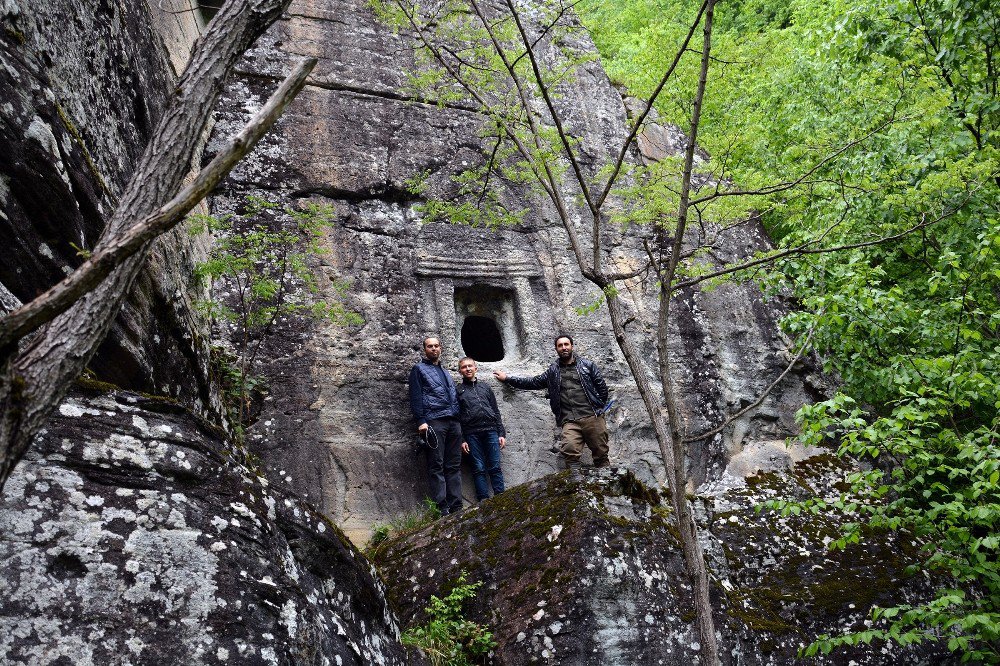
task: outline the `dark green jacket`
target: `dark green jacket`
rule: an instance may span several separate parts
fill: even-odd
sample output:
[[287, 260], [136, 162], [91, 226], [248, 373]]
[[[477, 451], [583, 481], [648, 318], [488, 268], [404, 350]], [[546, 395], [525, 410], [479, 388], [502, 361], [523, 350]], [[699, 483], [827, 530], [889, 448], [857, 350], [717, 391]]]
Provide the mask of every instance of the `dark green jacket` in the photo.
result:
[[[557, 359], [546, 371], [530, 378], [508, 376], [505, 383], [515, 388], [524, 389], [536, 389], [547, 388], [550, 407], [555, 415], [557, 424], [562, 424], [562, 417], [560, 399], [562, 367]], [[593, 362], [581, 357], [577, 356], [574, 367], [580, 374], [581, 384], [596, 415], [602, 414], [606, 407], [609, 397], [608, 387], [599, 369]]]

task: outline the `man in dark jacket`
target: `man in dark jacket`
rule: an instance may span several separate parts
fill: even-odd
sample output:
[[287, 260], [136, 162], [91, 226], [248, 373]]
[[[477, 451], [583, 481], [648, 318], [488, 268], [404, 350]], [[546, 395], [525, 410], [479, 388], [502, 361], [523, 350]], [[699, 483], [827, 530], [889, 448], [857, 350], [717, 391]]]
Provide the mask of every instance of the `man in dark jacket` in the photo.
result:
[[490, 386], [476, 378], [477, 364], [470, 356], [459, 360], [459, 370], [462, 380], [457, 389], [463, 438], [462, 450], [471, 456], [477, 497], [479, 501], [490, 498], [492, 489], [493, 496], [504, 491], [504, 481], [500, 465], [500, 450], [505, 447], [506, 434], [493, 390]]
[[573, 353], [573, 339], [567, 335], [560, 335], [554, 340], [558, 358], [545, 372], [530, 378], [509, 376], [501, 370], [493, 373], [498, 380], [518, 389], [536, 389], [547, 388], [550, 405], [558, 423], [562, 428], [562, 445], [561, 452], [568, 468], [578, 468], [584, 443], [591, 451], [596, 468], [609, 466], [608, 432], [604, 415], [608, 401], [608, 389], [599, 369], [594, 363]]
[[461, 482], [461, 427], [458, 419], [459, 409], [455, 385], [450, 375], [440, 364], [441, 344], [437, 337], [429, 337], [424, 340], [423, 347], [425, 358], [413, 367], [409, 376], [409, 394], [411, 410], [418, 425], [418, 433], [427, 439], [426, 452], [431, 496], [443, 515], [459, 511], [462, 507]]

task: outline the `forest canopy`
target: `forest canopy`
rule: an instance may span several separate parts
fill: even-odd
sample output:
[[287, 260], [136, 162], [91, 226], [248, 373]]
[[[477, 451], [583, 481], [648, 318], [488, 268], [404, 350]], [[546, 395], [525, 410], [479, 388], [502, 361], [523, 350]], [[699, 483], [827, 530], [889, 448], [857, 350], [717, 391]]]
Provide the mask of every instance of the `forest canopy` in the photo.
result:
[[[840, 383], [836, 396], [799, 411], [806, 443], [836, 442], [840, 453], [872, 462], [871, 470], [854, 475], [854, 490], [863, 501], [813, 502], [795, 508], [846, 512], [849, 527], [838, 544], [842, 547], [880, 529], [907, 530], [919, 539], [927, 568], [942, 576], [938, 597], [928, 605], [874, 611], [877, 631], [819, 641], [809, 649], [829, 651], [836, 643], [887, 637], [901, 642], [944, 640], [965, 658], [993, 663], [1000, 659], [1000, 539], [998, 535], [1000, 459], [1000, 344], [1000, 98], [997, 90], [1000, 41], [1000, 6], [987, 0], [870, 0], [865, 2], [748, 0], [720, 3], [716, 9], [712, 61], [698, 142], [711, 157], [701, 168], [735, 189], [759, 193], [715, 212], [715, 218], [757, 212], [780, 248], [819, 240], [846, 250], [793, 255], [774, 264], [764, 283], [794, 295], [798, 310], [783, 322], [789, 333], [811, 331], [816, 352]], [[698, 4], [676, 0], [585, 0], [578, 8], [612, 80], [637, 98], [649, 95], [700, 8]], [[662, 120], [686, 127], [700, 56], [690, 52], [656, 102]], [[800, 181], [796, 187], [767, 192], [772, 183]]]

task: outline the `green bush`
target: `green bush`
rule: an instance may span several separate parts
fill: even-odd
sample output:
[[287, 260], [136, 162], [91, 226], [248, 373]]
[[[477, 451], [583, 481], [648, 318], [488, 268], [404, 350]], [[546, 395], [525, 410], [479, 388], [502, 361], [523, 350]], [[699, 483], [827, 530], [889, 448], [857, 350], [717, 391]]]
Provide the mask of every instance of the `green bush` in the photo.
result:
[[464, 570], [449, 594], [442, 599], [432, 595], [430, 603], [425, 610], [429, 618], [426, 624], [408, 629], [402, 636], [402, 644], [418, 648], [424, 652], [434, 666], [472, 666], [474, 658], [487, 656], [497, 645], [490, 631], [481, 625], [463, 618], [463, 602], [474, 597], [482, 582], [467, 584]]
[[297, 318], [328, 321], [344, 326], [364, 323], [359, 315], [347, 310], [341, 301], [349, 286], [346, 282], [333, 282], [334, 300], [319, 299], [319, 286], [310, 264], [325, 251], [320, 242], [324, 233], [332, 224], [334, 212], [330, 205], [309, 204], [296, 208], [249, 196], [242, 211], [233, 215], [192, 215], [187, 222], [191, 234], [208, 233], [213, 234], [213, 247], [207, 260], [196, 266], [196, 276], [204, 282], [225, 284], [229, 298], [208, 298], [198, 303], [198, 308], [215, 322], [229, 325], [229, 345], [213, 344], [213, 365], [238, 438], [250, 421], [250, 405], [254, 395], [263, 391], [263, 379], [257, 371], [263, 343], [279, 321]]

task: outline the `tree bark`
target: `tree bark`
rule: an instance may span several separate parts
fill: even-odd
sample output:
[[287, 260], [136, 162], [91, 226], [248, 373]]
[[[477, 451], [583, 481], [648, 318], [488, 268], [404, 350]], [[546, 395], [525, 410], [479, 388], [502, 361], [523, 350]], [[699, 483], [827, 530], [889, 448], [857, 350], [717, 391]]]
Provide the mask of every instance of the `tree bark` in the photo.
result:
[[[228, 0], [196, 43], [192, 57], [105, 231], [94, 252], [101, 253], [140, 220], [150, 217], [181, 189], [225, 80], [243, 53], [283, 12], [291, 0]], [[51, 322], [17, 355], [16, 342], [9, 342], [0, 352], [0, 490], [47, 416], [65, 394], [71, 382], [79, 375], [108, 331], [143, 264], [152, 241], [145, 241], [135, 253], [124, 260], [103, 282]]]
[[676, 227], [665, 274], [660, 275], [659, 310], [657, 333], [657, 348], [663, 399], [669, 426], [670, 463], [669, 467], [671, 494], [675, 501], [675, 510], [688, 574], [692, 585], [702, 658], [710, 666], [716, 666], [720, 663], [711, 605], [707, 567], [697, 535], [697, 529], [686, 494], [687, 474], [685, 467], [687, 454], [680, 418], [680, 411], [669, 358], [669, 332], [672, 285], [681, 256], [683, 239], [687, 224], [695, 149], [710, 60], [711, 40], [715, 0], [708, 0], [705, 7], [703, 43], [700, 76], [692, 110], [691, 126], [688, 133]]
[[73, 273], [27, 304], [11, 312], [0, 321], [0, 348], [7, 347], [67, 310], [81, 297], [92, 290], [118, 266], [141, 249], [145, 244], [173, 228], [226, 177], [233, 167], [252, 150], [302, 88], [318, 59], [308, 58], [302, 60], [263, 106], [237, 135], [230, 138], [226, 145], [202, 171], [171, 200], [121, 235], [102, 244], [102, 249], [94, 253]]

